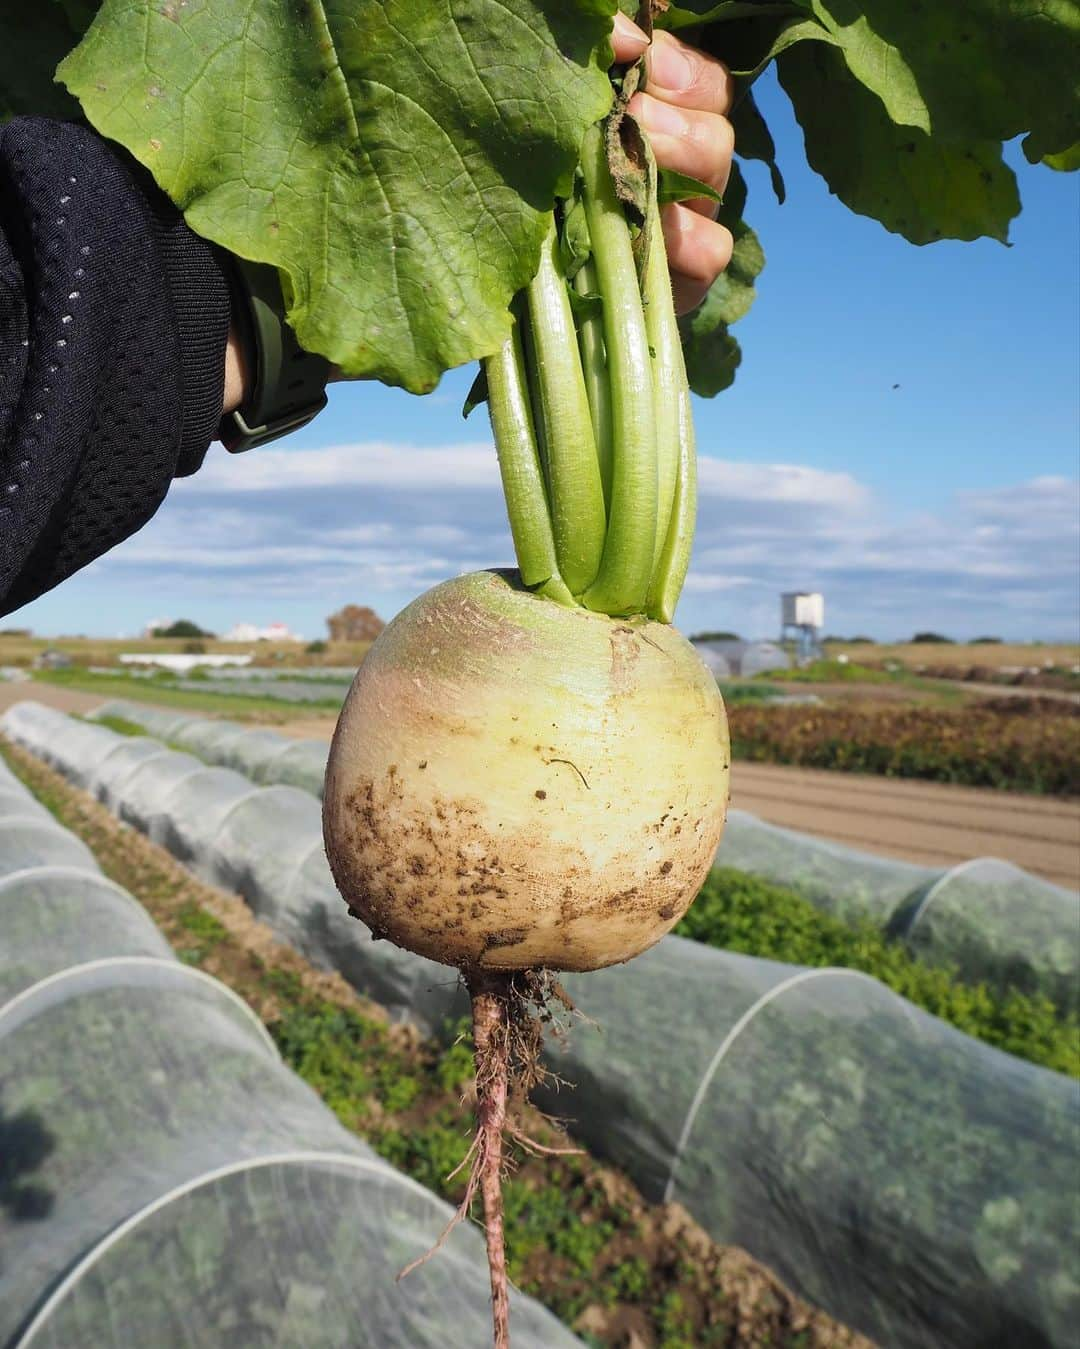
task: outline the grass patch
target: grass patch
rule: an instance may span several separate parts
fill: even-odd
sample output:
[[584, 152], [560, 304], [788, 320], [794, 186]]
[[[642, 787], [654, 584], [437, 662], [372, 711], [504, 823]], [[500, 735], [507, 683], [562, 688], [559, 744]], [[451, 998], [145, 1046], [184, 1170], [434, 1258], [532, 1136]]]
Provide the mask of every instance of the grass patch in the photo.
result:
[[1059, 1011], [1047, 997], [1014, 992], [998, 994], [983, 984], [964, 983], [953, 968], [932, 966], [916, 958], [870, 923], [852, 924], [819, 911], [809, 901], [781, 887], [729, 868], [714, 868], [692, 907], [675, 929], [678, 934], [723, 949], [786, 963], [818, 968], [836, 966], [863, 971], [881, 981], [909, 1001], [972, 1036], [1012, 1054], [1073, 1077], [1080, 1077], [1080, 1019]]
[[861, 665], [857, 663], [826, 658], [814, 661], [804, 666], [766, 672], [761, 678], [786, 683], [858, 683], [885, 684], [897, 682], [897, 677], [891, 673]]

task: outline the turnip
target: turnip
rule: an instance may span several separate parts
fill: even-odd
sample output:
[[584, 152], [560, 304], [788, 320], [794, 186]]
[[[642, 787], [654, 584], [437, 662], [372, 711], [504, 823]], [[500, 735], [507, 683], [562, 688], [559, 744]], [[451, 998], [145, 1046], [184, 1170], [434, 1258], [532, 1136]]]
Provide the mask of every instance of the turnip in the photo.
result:
[[694, 453], [687, 384], [658, 214], [655, 169], [636, 137], [639, 221], [632, 227], [608, 160], [621, 155], [621, 103], [607, 123], [586, 132], [574, 197], [556, 205], [534, 280], [515, 302], [512, 336], [484, 363], [487, 395], [519, 570], [479, 572], [446, 582], [414, 601], [381, 634], [362, 664], [342, 709], [330, 753], [324, 797], [324, 833], [333, 875], [350, 908], [377, 936], [460, 970], [472, 998], [478, 1120], [463, 1215], [479, 1187], [483, 1195], [497, 1347], [509, 1343], [501, 1193], [503, 1137], [513, 1096], [537, 1080], [541, 1023], [557, 972], [594, 970], [631, 959], [663, 937], [686, 911], [708, 872], [724, 824], [730, 747], [717, 683], [689, 644], [669, 625], [688, 565], [695, 504]]

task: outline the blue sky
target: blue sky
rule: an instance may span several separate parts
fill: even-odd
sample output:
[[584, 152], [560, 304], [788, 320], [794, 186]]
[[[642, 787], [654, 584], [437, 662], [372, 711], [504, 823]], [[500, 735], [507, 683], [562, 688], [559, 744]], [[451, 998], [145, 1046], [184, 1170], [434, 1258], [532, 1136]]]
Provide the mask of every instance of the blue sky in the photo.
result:
[[[756, 306], [737, 329], [745, 357], [734, 390], [695, 405], [703, 489], [695, 559], [677, 620], [685, 630], [724, 626], [749, 635], [773, 635], [783, 589], [823, 589], [829, 631], [899, 639], [922, 627], [962, 637], [991, 633], [1014, 639], [1077, 640], [1080, 416], [1080, 179], [1029, 167], [1013, 148], [1025, 209], [1013, 225], [1011, 249], [990, 241], [916, 248], [842, 207], [804, 163], [800, 137], [782, 93], [766, 85], [761, 98], [778, 144], [789, 200], [779, 208], [758, 165], [749, 165], [751, 219], [768, 256]], [[202, 474], [176, 485], [158, 516], [138, 535], [11, 619], [44, 632], [133, 633], [151, 616], [187, 616], [219, 630], [239, 620], [284, 620], [308, 636], [321, 635], [324, 616], [346, 602], [370, 603], [387, 617], [431, 583], [470, 567], [508, 563], [511, 553], [485, 418], [459, 416], [472, 370], [448, 374], [435, 394], [420, 399], [375, 384], [335, 385], [327, 412], [294, 439], [233, 459], [215, 446]]]

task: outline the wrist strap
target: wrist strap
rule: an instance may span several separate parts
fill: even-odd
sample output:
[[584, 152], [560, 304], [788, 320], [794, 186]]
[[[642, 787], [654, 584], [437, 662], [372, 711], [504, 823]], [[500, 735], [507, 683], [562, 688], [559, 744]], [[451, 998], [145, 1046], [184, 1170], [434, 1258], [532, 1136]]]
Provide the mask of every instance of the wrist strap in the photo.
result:
[[252, 385], [240, 408], [223, 417], [218, 435], [228, 451], [239, 453], [273, 441], [309, 423], [327, 404], [325, 389], [330, 367], [326, 359], [303, 350], [285, 319], [279, 277], [274, 267], [234, 257], [233, 316], [242, 333], [251, 366]]

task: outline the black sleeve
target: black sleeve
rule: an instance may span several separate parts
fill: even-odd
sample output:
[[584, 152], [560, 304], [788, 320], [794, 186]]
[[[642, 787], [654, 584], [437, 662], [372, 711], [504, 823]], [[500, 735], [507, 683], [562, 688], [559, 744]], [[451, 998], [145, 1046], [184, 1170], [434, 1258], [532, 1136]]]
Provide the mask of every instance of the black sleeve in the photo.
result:
[[17, 118], [0, 129], [0, 616], [32, 600], [140, 528], [158, 508], [173, 478], [198, 469], [220, 421], [230, 303], [227, 258], [194, 233], [136, 163], [83, 126], [38, 118]]

